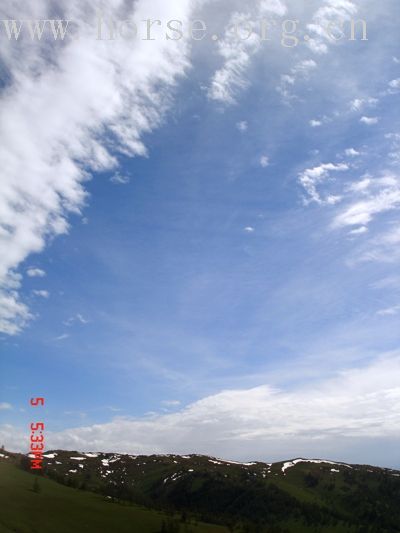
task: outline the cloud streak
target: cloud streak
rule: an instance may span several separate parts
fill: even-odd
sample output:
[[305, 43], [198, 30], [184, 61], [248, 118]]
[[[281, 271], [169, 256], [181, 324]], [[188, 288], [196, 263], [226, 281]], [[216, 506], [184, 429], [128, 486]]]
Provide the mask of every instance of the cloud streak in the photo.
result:
[[[214, 73], [208, 92], [209, 99], [225, 104], [235, 104], [237, 94], [248, 85], [246, 78], [246, 72], [249, 67], [254, 56], [260, 50], [261, 40], [256, 31], [256, 21], [266, 17], [279, 17], [286, 13], [286, 5], [279, 0], [262, 0], [256, 4], [255, 9], [249, 11], [233, 13], [227, 26], [224, 37], [218, 44], [218, 51], [223, 61], [223, 66]], [[250, 29], [254, 32], [250, 37], [246, 38]], [[236, 31], [231, 30], [236, 27]]]

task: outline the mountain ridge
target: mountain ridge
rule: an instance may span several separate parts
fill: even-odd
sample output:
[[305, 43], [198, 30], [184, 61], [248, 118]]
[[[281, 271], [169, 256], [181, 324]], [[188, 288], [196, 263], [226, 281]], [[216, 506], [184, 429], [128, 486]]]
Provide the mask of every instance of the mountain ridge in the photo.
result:
[[[113, 502], [137, 504], [165, 512], [180, 513], [208, 523], [218, 524], [234, 531], [296, 531], [400, 532], [400, 471], [376, 466], [352, 464], [322, 459], [309, 459], [301, 457], [272, 463], [258, 461], [246, 462], [232, 461], [216, 457], [197, 454], [182, 455], [174, 454], [133, 455], [113, 453], [48, 450], [43, 455], [43, 476], [71, 488], [96, 493]], [[10, 462], [23, 469], [29, 470], [30, 455], [2, 452], [1, 462]]]

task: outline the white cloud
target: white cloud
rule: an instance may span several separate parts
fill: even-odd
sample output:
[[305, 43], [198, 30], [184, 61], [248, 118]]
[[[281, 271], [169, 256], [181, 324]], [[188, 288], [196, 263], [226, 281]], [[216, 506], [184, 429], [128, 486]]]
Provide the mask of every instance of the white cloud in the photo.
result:
[[26, 439], [26, 428], [18, 428], [9, 424], [0, 424], [0, 445], [4, 445], [7, 451], [19, 451], [22, 453], [26, 453], [26, 449], [22, 444]]
[[246, 132], [248, 129], [248, 125], [247, 121], [241, 121], [236, 124], [237, 129], [241, 132]]
[[76, 316], [76, 318], [79, 322], [83, 324], [87, 324], [89, 321], [82, 316], [82, 315], [78, 313]]
[[[248, 3], [244, 12], [236, 12], [232, 15], [223, 39], [218, 42], [218, 51], [224, 62], [222, 67], [216, 71], [212, 79], [208, 94], [210, 98], [225, 104], [234, 104], [237, 93], [248, 86], [248, 80], [246, 74], [253, 58], [260, 50], [262, 42], [259, 37], [260, 31], [259, 24], [253, 21], [269, 20], [271, 26], [276, 21], [278, 26], [282, 23], [281, 18], [288, 12], [287, 4], [279, 0], [265, 0], [254, 3]], [[312, 35], [307, 46], [315, 53], [327, 53], [329, 45], [336, 44], [327, 38], [327, 32], [323, 30], [330, 20], [349, 20], [357, 11], [356, 5], [348, 0], [328, 0], [313, 13], [313, 5], [308, 13], [303, 13], [303, 17], [311, 16], [313, 22], [307, 27]], [[300, 60], [291, 70], [289, 74], [282, 75], [278, 90], [287, 102], [291, 97], [289, 86], [295, 83], [297, 78], [307, 78], [309, 71], [317, 66], [316, 62], [311, 58]], [[237, 26], [245, 28], [243, 32], [246, 36], [248, 32], [247, 28], [251, 27], [255, 32], [247, 39], [238, 39], [232, 28]], [[277, 47], [275, 53], [280, 53], [284, 48], [280, 42], [280, 51]], [[282, 61], [287, 60], [282, 54]]]
[[[0, 202], [0, 331], [9, 334], [17, 334], [32, 317], [27, 307], [19, 298], [17, 283], [10, 289], [10, 279], [15, 280], [15, 270], [30, 254], [42, 252], [49, 238], [68, 232], [68, 216], [70, 212], [81, 213], [86, 197], [84, 186], [90, 172], [109, 170], [117, 166], [116, 151], [131, 156], [147, 154], [141, 137], [159, 126], [171, 99], [171, 90], [188, 67], [188, 45], [187, 41], [168, 41], [160, 36], [153, 43], [149, 54], [149, 43], [119, 39], [111, 43], [97, 41], [87, 28], [95, 28], [95, 10], [88, 1], [58, 1], [57, 8], [62, 19], [83, 20], [88, 24], [80, 39], [54, 43], [49, 47], [43, 42], [21, 42], [18, 47], [4, 40], [0, 58], [10, 70], [10, 85], [2, 93], [0, 103], [0, 122], [2, 173]], [[194, 3], [189, 0], [180, 0], [172, 4], [156, 0], [149, 6], [145, 0], [129, 3], [114, 0], [107, 5], [107, 14], [116, 20], [120, 18], [122, 9], [127, 18], [140, 20], [148, 18], [150, 11], [163, 20], [178, 18], [185, 22], [189, 17]], [[18, 2], [18, 17], [28, 19], [45, 11], [51, 4]], [[15, 2], [6, 0], [1, 7], [7, 12], [15, 12]]]
[[390, 142], [390, 151], [388, 155], [392, 162], [396, 164], [400, 164], [400, 134], [398, 133], [390, 133], [385, 135], [385, 138], [389, 140]]
[[[283, 16], [286, 12], [286, 6], [279, 0], [263, 0], [257, 2], [255, 8], [252, 12], [249, 5], [247, 12], [236, 12], [232, 14], [227, 26], [224, 37], [218, 43], [218, 51], [223, 60], [223, 66], [216, 71], [212, 79], [208, 93], [210, 99], [226, 104], [234, 103], [237, 92], [247, 87], [248, 83], [245, 73], [249, 66], [253, 57], [259, 50], [261, 45], [259, 25], [255, 22], [267, 17], [271, 19], [275, 16]], [[249, 33], [248, 28], [254, 32], [247, 38]], [[238, 28], [239, 34], [231, 28]]]
[[54, 340], [59, 341], [65, 340], [71, 336], [68, 334], [63, 334], [59, 336], [54, 339]]
[[392, 307], [383, 309], [378, 311], [377, 314], [380, 316], [393, 316], [399, 314], [400, 310], [400, 305], [397, 305]]
[[255, 230], [256, 229], [250, 226], [247, 227], [245, 227], [244, 230], [246, 233], [253, 233]]
[[319, 127], [323, 124], [322, 121], [318, 120], [313, 120], [315, 119], [311, 120], [310, 121], [309, 123], [311, 127], [316, 128], [314, 127]]
[[71, 326], [75, 323], [79, 323], [85, 325], [89, 323], [89, 320], [85, 318], [84, 317], [82, 314], [78, 313], [77, 314], [69, 318], [62, 323], [68, 327]]
[[360, 111], [368, 107], [375, 107], [379, 102], [380, 101], [376, 98], [371, 97], [368, 97], [364, 98], [359, 98], [355, 99], [350, 103], [350, 107], [352, 111]]
[[350, 231], [349, 234], [350, 235], [360, 235], [364, 234], [368, 232], [368, 228], [366, 226], [363, 226], [356, 228]]
[[264, 155], [260, 157], [260, 166], [264, 168], [268, 167], [270, 163], [269, 158], [268, 156]]
[[130, 183], [130, 177], [126, 175], [122, 175], [121, 173], [117, 172], [110, 178], [111, 183], [118, 185], [124, 185]]
[[[400, 254], [398, 246], [400, 242], [400, 236], [398, 214], [400, 207], [400, 178], [397, 171], [381, 172], [380, 177], [374, 177], [370, 171], [366, 173], [357, 181], [345, 182], [339, 191], [342, 197], [341, 205], [334, 212], [331, 228], [348, 230], [348, 235], [353, 236], [370, 234], [351, 252], [346, 262], [351, 266], [364, 262], [378, 262], [391, 263], [400, 259]], [[396, 134], [388, 134], [386, 138], [396, 143]], [[388, 151], [388, 147], [384, 145], [378, 149], [383, 154]], [[369, 231], [371, 224], [375, 224], [373, 230]]]
[[[308, 455], [334, 458], [340, 456], [345, 460], [350, 460], [351, 443], [362, 441], [364, 450], [369, 449], [384, 439], [398, 439], [400, 435], [400, 387], [398, 381], [400, 369], [400, 354], [392, 354], [379, 359], [367, 366], [342, 371], [331, 378], [297, 387], [294, 391], [276, 390], [266, 385], [244, 390], [226, 390], [199, 400], [174, 413], [143, 418], [118, 418], [108, 423], [70, 429], [56, 433], [48, 432], [47, 443], [49, 448], [61, 448], [75, 450], [96, 450], [132, 453], [202, 453], [232, 458], [260, 458], [276, 460], [297, 456], [305, 449]], [[19, 431], [0, 427], [0, 439], [9, 448], [21, 449], [21, 442], [13, 437]], [[360, 461], [360, 448], [357, 452]]]
[[12, 405], [10, 403], [4, 402], [0, 402], [0, 410], [10, 410], [12, 409]]
[[356, 250], [349, 262], [350, 265], [361, 263], [375, 262], [384, 263], [397, 263], [400, 259], [400, 230], [398, 224], [389, 230], [380, 231], [363, 246]]
[[312, 59], [307, 59], [299, 61], [291, 70], [291, 73], [295, 76], [299, 75], [308, 76], [309, 72], [317, 68], [317, 63]]
[[43, 270], [38, 268], [30, 267], [26, 272], [29, 277], [42, 277], [46, 276], [46, 272]]
[[[254, 34], [247, 40], [241, 40], [231, 31], [227, 31], [223, 40], [218, 43], [219, 54], [223, 57], [224, 61], [223, 67], [215, 72], [208, 93], [209, 98], [226, 104], [231, 104], [235, 102], [235, 94], [240, 90], [247, 86], [247, 81], [245, 78], [244, 73], [249, 64], [252, 55], [258, 50], [260, 45], [258, 40]], [[236, 27], [245, 23], [250, 24], [251, 20], [251, 15], [240, 13], [235, 13], [230, 20], [230, 27]]]
[[7, 290], [0, 291], [0, 332], [10, 335], [15, 335], [20, 332], [23, 327], [33, 318], [27, 306], [20, 301], [17, 291], [5, 289]]
[[299, 176], [299, 181], [306, 191], [311, 201], [313, 201], [321, 204], [325, 203], [332, 204], [336, 203], [340, 200], [340, 196], [328, 195], [324, 198], [321, 197], [318, 191], [317, 186], [322, 182], [329, 178], [331, 172], [343, 172], [349, 169], [348, 165], [344, 163], [335, 164], [333, 163], [329, 163], [325, 164], [322, 164], [318, 166], [304, 170]]
[[365, 177], [365, 178], [359, 181], [351, 183], [351, 185], [347, 189], [353, 192], [363, 192], [368, 190], [369, 189], [373, 182], [371, 178], [369, 177]]
[[377, 117], [373, 117], [363, 116], [360, 118], [360, 122], [364, 124], [369, 126], [371, 125], [375, 125], [379, 122], [379, 118]]
[[400, 78], [393, 80], [389, 82], [389, 87], [392, 89], [400, 89]]
[[400, 78], [399, 78], [391, 80], [388, 84], [388, 90], [384, 93], [383, 94], [391, 95], [395, 95], [399, 93], [400, 91]]
[[341, 202], [342, 198], [342, 196], [340, 195], [328, 195], [324, 198], [323, 203], [325, 203], [328, 205], [335, 205], [340, 202]]
[[306, 59], [297, 62], [294, 66], [290, 69], [289, 74], [285, 74], [281, 76], [281, 84], [277, 87], [277, 91], [282, 95], [284, 101], [287, 102], [294, 98], [292, 93], [294, 85], [300, 80], [308, 80], [311, 72], [317, 68], [317, 63], [312, 59]]
[[333, 224], [334, 227], [340, 227], [358, 225], [367, 226], [374, 218], [377, 215], [394, 209], [400, 205], [400, 187], [389, 187], [383, 189], [375, 195], [359, 201], [355, 201], [335, 217]]
[[345, 150], [345, 155], [349, 157], [355, 157], [360, 155], [360, 152], [359, 152], [353, 148], [349, 148]]
[[33, 290], [32, 293], [36, 296], [41, 297], [46, 299], [49, 298], [50, 294], [47, 290]]
[[400, 290], [400, 276], [387, 276], [372, 284], [370, 285], [374, 289], [389, 289]]
[[176, 407], [182, 404], [181, 403], [179, 400], [165, 400], [161, 402], [164, 406], [171, 407]]
[[328, 52], [329, 46], [338, 45], [338, 42], [330, 38], [329, 32], [325, 29], [329, 27], [330, 22], [336, 23], [339, 20], [344, 22], [352, 19], [352, 17], [356, 14], [358, 9], [356, 4], [349, 0], [325, 0], [315, 13], [312, 21], [307, 27], [311, 37], [307, 42], [308, 47], [316, 54], [325, 54]]

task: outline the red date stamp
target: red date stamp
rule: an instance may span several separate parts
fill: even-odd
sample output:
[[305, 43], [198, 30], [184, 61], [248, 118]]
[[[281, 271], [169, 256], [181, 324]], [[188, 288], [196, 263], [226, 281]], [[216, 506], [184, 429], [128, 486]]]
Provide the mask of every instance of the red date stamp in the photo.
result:
[[[43, 455], [43, 451], [45, 446], [45, 439], [44, 434], [45, 426], [43, 422], [34, 422], [30, 424], [30, 446], [31, 470], [42, 470]], [[30, 405], [33, 407], [44, 406], [45, 402], [45, 398], [40, 397], [30, 399]]]

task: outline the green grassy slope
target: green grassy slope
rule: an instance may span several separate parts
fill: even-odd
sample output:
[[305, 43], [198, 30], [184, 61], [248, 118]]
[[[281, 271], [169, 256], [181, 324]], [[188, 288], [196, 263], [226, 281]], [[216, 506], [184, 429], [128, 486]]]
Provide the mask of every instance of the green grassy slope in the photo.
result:
[[[34, 475], [19, 469], [15, 465], [0, 461], [0, 533], [111, 533], [153, 533], [160, 532], [163, 520], [168, 521], [166, 515], [161, 513], [136, 506], [115, 504], [107, 501], [100, 495], [67, 487], [45, 478], [39, 478], [40, 493], [33, 492]], [[228, 530], [222, 527], [205, 524], [189, 525], [189, 531], [196, 533], [222, 533]]]

